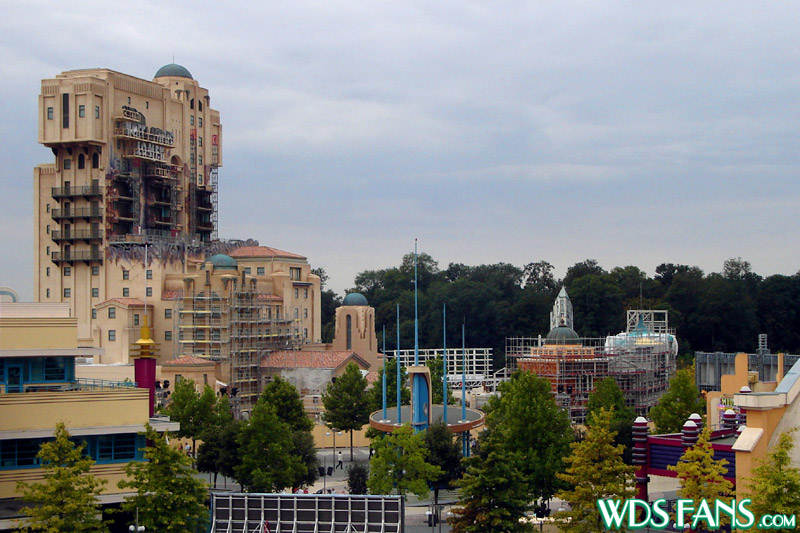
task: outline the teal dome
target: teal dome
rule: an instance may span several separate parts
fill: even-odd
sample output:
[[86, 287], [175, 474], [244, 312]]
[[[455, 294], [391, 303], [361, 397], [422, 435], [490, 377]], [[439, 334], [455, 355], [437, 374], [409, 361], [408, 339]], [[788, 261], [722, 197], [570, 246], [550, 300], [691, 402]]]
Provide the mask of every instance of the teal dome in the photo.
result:
[[546, 338], [546, 344], [578, 344], [579, 336], [573, 329], [566, 326], [557, 326], [549, 332]]
[[229, 256], [224, 254], [215, 254], [208, 260], [211, 264], [215, 270], [238, 270], [238, 264], [236, 260]]
[[342, 306], [368, 306], [368, 302], [364, 295], [360, 293], [354, 292], [346, 295], [343, 301]]
[[155, 78], [166, 76], [178, 77], [182, 77], [186, 78], [193, 79], [191, 73], [183, 66], [172, 63], [164, 66], [159, 69], [155, 75]]

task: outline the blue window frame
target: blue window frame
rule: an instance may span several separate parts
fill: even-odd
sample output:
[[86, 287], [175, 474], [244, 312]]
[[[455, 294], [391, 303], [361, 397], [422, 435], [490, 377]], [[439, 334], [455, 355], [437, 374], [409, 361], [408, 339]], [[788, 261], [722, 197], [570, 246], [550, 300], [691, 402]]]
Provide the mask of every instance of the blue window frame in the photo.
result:
[[[145, 436], [131, 433], [127, 434], [101, 435], [72, 438], [76, 444], [87, 443], [84, 452], [99, 464], [116, 463], [124, 463], [143, 460], [143, 454], [142, 450], [146, 445]], [[36, 439], [21, 439], [0, 441], [0, 470], [9, 469], [32, 468], [41, 466], [41, 461], [36, 457], [42, 444], [53, 440], [50, 438], [40, 438]]]

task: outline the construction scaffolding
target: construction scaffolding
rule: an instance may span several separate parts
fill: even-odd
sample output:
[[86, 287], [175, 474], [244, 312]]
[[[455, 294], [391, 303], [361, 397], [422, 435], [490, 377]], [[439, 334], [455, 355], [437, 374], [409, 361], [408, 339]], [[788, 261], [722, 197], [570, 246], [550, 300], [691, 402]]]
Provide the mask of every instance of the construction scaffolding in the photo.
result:
[[603, 338], [581, 338], [553, 341], [536, 337], [507, 338], [506, 343], [506, 355], [508, 368], [529, 371], [550, 380], [557, 403], [568, 413], [573, 423], [585, 423], [588, 395], [595, 389], [597, 382], [608, 377], [614, 378], [625, 395], [627, 405], [635, 409], [637, 415], [646, 416], [649, 410], [666, 390], [676, 369], [677, 341], [669, 328], [666, 311], [634, 310], [628, 312], [628, 327], [626, 332]]
[[276, 302], [274, 296], [257, 292], [254, 284], [232, 275], [226, 277], [224, 290], [220, 293], [212, 290], [185, 290], [179, 299], [177, 356], [189, 355], [214, 361], [220, 364], [221, 377], [227, 385], [227, 391], [235, 407], [240, 412], [248, 411], [256, 401], [260, 391], [260, 380], [259, 365], [264, 356], [274, 350], [289, 350], [298, 348], [302, 340], [295, 330], [294, 320], [284, 313], [281, 302]]
[[[462, 352], [462, 348], [447, 348], [448, 369], [447, 376], [448, 382], [453, 389], [461, 388], [462, 377], [466, 374], [466, 388], [484, 387], [488, 390], [494, 390], [495, 375], [492, 371], [492, 348], [467, 348]], [[418, 351], [420, 364], [425, 365], [431, 360], [442, 355], [442, 349], [422, 349]], [[414, 350], [399, 350], [401, 368], [414, 365]], [[397, 350], [387, 350], [387, 356], [394, 358], [398, 354]], [[462, 364], [466, 359], [466, 365]]]

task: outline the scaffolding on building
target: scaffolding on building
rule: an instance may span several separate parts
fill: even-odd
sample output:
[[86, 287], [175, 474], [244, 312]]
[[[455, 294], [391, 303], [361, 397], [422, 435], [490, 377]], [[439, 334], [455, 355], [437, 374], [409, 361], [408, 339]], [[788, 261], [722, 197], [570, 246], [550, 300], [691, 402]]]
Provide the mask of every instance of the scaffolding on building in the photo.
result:
[[273, 295], [258, 292], [253, 283], [240, 283], [232, 275], [223, 294], [209, 289], [196, 291], [185, 290], [179, 297], [178, 320], [178, 342], [176, 346], [177, 356], [189, 355], [220, 363], [223, 378], [226, 382], [227, 392], [240, 411], [248, 411], [255, 402], [260, 392], [260, 376], [259, 367], [262, 358], [271, 351], [298, 349], [302, 340], [295, 330], [294, 320], [284, 313], [281, 305], [276, 305]]
[[[492, 348], [467, 348], [462, 352], [462, 348], [447, 348], [447, 354], [448, 368], [447, 377], [449, 385], [454, 389], [460, 388], [462, 379], [465, 373], [467, 388], [483, 387], [488, 390], [493, 390], [497, 378], [492, 369]], [[425, 365], [430, 361], [442, 356], [442, 349], [418, 349], [420, 365]], [[399, 354], [401, 367], [406, 367], [414, 365], [414, 349], [400, 349]], [[397, 350], [387, 350], [387, 356], [394, 358], [397, 357]], [[466, 359], [466, 366], [462, 363]]]
[[549, 380], [557, 403], [569, 414], [571, 420], [576, 423], [585, 423], [588, 395], [595, 389], [597, 382], [607, 377], [613, 377], [625, 395], [626, 403], [636, 411], [637, 415], [646, 416], [649, 410], [668, 387], [669, 381], [676, 371], [677, 341], [669, 327], [666, 312], [646, 310], [635, 310], [628, 313], [628, 327], [625, 333], [603, 338], [580, 338], [567, 341], [549, 342], [541, 337], [519, 337], [506, 339], [506, 350], [507, 369], [512, 370], [520, 369], [533, 372]]

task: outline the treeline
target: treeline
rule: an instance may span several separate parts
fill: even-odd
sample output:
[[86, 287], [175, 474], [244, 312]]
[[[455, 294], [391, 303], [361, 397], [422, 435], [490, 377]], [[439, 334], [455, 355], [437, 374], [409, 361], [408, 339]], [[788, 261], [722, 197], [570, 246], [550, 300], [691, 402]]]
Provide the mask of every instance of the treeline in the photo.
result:
[[[549, 314], [561, 286], [566, 286], [574, 308], [575, 330], [583, 337], [599, 337], [624, 331], [627, 308], [666, 309], [679, 338], [681, 355], [697, 351], [756, 351], [758, 334], [767, 333], [771, 351], [800, 352], [800, 272], [792, 276], [776, 275], [763, 278], [752, 271], [750, 263], [740, 258], [725, 260], [722, 271], [707, 274], [695, 266], [667, 263], [657, 266], [654, 278], [635, 266], [615, 267], [608, 271], [591, 258], [571, 266], [562, 280], [553, 276], [554, 267], [546, 261], [532, 262], [521, 268], [507, 263], [474, 266], [452, 263], [442, 270], [432, 257], [423, 253], [418, 256], [419, 314], [419, 347], [437, 347], [442, 345], [442, 304], [447, 304], [447, 343], [449, 347], [461, 346], [461, 321], [466, 323], [466, 345], [472, 347], [493, 347], [496, 365], [502, 363], [506, 337], [546, 335], [549, 330]], [[406, 254], [399, 266], [378, 270], [366, 270], [356, 276], [352, 291], [362, 292], [376, 311], [376, 324], [380, 344], [382, 326], [386, 326], [388, 350], [394, 349], [396, 336], [396, 304], [400, 305], [400, 327], [401, 349], [414, 348], [414, 255]], [[332, 339], [335, 308], [341, 304], [341, 297], [326, 289], [323, 293], [323, 338]]]

